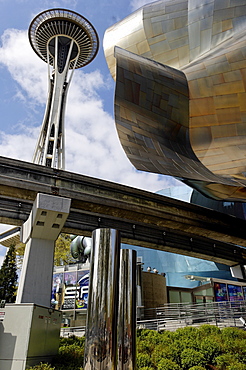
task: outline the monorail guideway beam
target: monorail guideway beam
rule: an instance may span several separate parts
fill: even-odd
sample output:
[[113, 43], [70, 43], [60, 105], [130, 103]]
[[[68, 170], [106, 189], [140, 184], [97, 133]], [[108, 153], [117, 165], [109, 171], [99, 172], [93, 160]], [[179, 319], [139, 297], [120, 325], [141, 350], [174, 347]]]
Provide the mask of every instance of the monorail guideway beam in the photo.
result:
[[99, 227], [113, 228], [120, 231], [122, 242], [145, 247], [188, 255], [229, 265], [246, 264], [246, 256], [245, 221], [240, 219], [198, 206], [159, 195], [106, 181], [68, 172], [45, 167], [21, 161], [0, 157], [0, 222], [20, 226], [28, 219], [34, 201], [38, 193], [60, 196], [71, 199], [71, 206], [69, 215], [61, 231], [76, 234], [90, 235], [93, 230]]

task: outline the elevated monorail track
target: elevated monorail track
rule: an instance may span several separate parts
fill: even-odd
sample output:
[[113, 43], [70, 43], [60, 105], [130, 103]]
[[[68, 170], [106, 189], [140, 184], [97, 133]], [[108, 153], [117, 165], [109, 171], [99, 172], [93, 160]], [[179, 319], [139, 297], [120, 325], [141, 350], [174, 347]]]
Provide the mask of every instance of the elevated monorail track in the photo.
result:
[[246, 264], [246, 222], [233, 216], [222, 214], [216, 211], [130, 187], [82, 175], [3, 157], [0, 157], [0, 222], [20, 226], [29, 216], [34, 200], [38, 192], [71, 198], [71, 210], [63, 229], [65, 233], [90, 235], [91, 231], [98, 227], [108, 227], [121, 230], [122, 242], [130, 244], [188, 255], [226, 264], [231, 266], [238, 264]]

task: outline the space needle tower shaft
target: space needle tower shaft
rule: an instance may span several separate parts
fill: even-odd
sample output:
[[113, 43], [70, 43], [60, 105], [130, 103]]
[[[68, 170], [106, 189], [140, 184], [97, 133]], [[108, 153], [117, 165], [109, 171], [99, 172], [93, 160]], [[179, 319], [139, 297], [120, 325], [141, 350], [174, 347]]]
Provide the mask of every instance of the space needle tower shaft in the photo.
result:
[[48, 64], [48, 81], [49, 89], [44, 117], [33, 158], [33, 163], [60, 169], [65, 169], [65, 154], [64, 121], [65, 109], [67, 94], [74, 70], [82, 67], [90, 63], [96, 55], [98, 50], [98, 37], [96, 31], [89, 21], [77, 13], [66, 9], [51, 9], [41, 13], [34, 18], [29, 28], [29, 38], [31, 45], [40, 58]]

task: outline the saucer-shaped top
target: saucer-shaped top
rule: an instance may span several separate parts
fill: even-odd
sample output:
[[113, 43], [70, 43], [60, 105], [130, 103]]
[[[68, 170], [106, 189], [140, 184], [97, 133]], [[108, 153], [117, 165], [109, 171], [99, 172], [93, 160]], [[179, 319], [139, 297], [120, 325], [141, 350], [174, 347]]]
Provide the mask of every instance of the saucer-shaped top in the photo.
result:
[[49, 58], [47, 54], [47, 49], [52, 59], [54, 56], [54, 40], [55, 36], [59, 36], [60, 41], [65, 43], [71, 39], [74, 41], [74, 45], [70, 59], [70, 69], [74, 68], [75, 61], [79, 52], [78, 59], [76, 63], [75, 68], [80, 68], [90, 63], [95, 57], [98, 51], [99, 43], [97, 32], [90, 22], [79, 14], [71, 10], [56, 8], [58, 9], [50, 9], [42, 12], [35, 17], [31, 23], [29, 29], [29, 39], [32, 47], [39, 57], [46, 62], [48, 62]]

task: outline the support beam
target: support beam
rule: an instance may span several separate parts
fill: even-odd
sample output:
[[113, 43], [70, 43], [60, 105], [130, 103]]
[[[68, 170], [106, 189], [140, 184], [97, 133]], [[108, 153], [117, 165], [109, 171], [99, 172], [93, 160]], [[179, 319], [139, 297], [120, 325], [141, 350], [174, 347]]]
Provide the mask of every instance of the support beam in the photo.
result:
[[69, 212], [70, 204], [70, 199], [63, 198], [44, 194], [38, 194], [29, 217], [22, 227], [21, 238], [22, 242], [26, 243], [26, 247], [17, 295], [16, 303], [32, 303], [48, 307], [50, 307], [50, 294], [52, 286], [54, 251], [55, 241], [61, 231]]
[[188, 255], [230, 265], [246, 264], [246, 256], [245, 249], [237, 246], [246, 247], [246, 240], [245, 235], [246, 221], [241, 219], [198, 206], [159, 195], [114, 183], [69, 172], [47, 168], [33, 164], [2, 157], [0, 157], [0, 222], [20, 226], [28, 217], [34, 200], [38, 192], [71, 198], [71, 211], [62, 231], [77, 234], [90, 235], [93, 229], [100, 227], [109, 227], [121, 231], [122, 241], [130, 244]]

